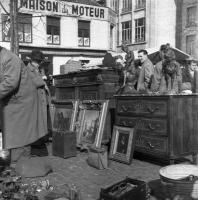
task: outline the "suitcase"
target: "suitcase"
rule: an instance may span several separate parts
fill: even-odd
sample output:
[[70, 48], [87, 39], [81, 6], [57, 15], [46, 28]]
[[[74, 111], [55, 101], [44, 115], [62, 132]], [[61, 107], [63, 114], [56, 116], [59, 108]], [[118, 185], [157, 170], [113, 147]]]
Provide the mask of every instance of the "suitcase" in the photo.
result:
[[100, 194], [100, 200], [145, 200], [149, 199], [149, 191], [147, 185], [144, 181], [128, 178], [125, 179], [111, 186], [104, 189], [104, 188], [101, 189]]
[[76, 133], [72, 131], [60, 132], [53, 131], [52, 138], [52, 153], [55, 157], [56, 156], [64, 158], [75, 157], [77, 155], [76, 146]]

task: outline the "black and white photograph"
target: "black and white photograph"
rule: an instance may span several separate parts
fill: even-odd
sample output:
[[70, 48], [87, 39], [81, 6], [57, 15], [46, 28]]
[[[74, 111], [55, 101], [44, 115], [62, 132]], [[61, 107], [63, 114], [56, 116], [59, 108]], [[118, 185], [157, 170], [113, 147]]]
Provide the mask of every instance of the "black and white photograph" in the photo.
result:
[[124, 199], [145, 200], [179, 200], [198, 199], [198, 45], [198, 0], [0, 0], [0, 137], [0, 200], [28, 200], [32, 199], [37, 200], [67, 199], [72, 200], [120, 200]]

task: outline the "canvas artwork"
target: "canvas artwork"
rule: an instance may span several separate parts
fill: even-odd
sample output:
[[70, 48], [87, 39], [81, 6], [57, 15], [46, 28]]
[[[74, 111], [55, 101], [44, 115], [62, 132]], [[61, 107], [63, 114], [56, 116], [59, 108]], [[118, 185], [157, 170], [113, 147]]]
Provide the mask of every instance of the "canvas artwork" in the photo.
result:
[[109, 154], [110, 159], [128, 164], [131, 164], [132, 161], [135, 144], [135, 137], [136, 129], [127, 127], [116, 126], [115, 125], [113, 129], [113, 133], [110, 150], [110, 156]]
[[108, 108], [108, 100], [85, 100], [79, 102], [78, 109], [75, 122], [74, 129], [76, 131], [77, 135], [77, 146], [82, 146], [86, 147], [87, 146], [91, 146], [100, 147], [102, 142], [104, 130]]
[[93, 144], [95, 140], [97, 132], [99, 125], [99, 123], [100, 111], [96, 110], [86, 110], [85, 112], [84, 127], [83, 125], [81, 140], [91, 144]]
[[73, 131], [74, 127], [74, 119], [76, 111], [77, 103], [79, 102], [75, 101], [69, 101], [67, 102], [57, 102], [53, 105], [55, 105], [54, 117], [53, 124], [53, 130], [56, 131]]

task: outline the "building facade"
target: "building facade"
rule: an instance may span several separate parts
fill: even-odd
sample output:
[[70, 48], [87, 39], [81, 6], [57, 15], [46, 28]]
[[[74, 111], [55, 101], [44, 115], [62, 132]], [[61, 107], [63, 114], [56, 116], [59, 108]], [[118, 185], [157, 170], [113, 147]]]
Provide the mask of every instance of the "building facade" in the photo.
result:
[[[60, 70], [60, 65], [64, 64], [71, 58], [88, 61], [94, 58], [105, 56], [104, 55], [107, 50], [116, 51], [116, 32], [115, 28], [116, 24], [116, 15], [114, 11], [109, 8], [101, 6], [96, 2], [92, 0], [61, 0], [63, 1], [55, 0], [18, 0], [19, 12], [18, 19], [19, 51], [22, 58], [24, 58], [34, 49], [38, 49], [42, 51], [51, 63], [49, 67], [50, 74], [59, 74]], [[3, 5], [5, 9], [0, 8], [1, 26], [0, 39], [1, 43], [0, 45], [9, 48], [10, 46], [10, 24], [9, 17], [6, 13], [5, 10], [9, 11], [9, 1], [4, 0]]]
[[107, 0], [106, 3], [107, 6], [112, 8], [118, 15], [117, 22], [117, 43], [118, 51], [120, 51], [120, 46], [123, 42], [128, 44], [129, 48], [135, 50], [146, 48], [153, 48], [160, 47], [160, 45], [165, 43], [169, 43], [173, 46], [175, 46], [175, 38], [176, 16], [176, 5], [175, 0], [165, 0], [161, 1], [157, 0]]
[[198, 59], [198, 1], [196, 0], [177, 0], [178, 5], [177, 15], [178, 19], [177, 34], [177, 47], [183, 51], [184, 51], [192, 56], [193, 58]]

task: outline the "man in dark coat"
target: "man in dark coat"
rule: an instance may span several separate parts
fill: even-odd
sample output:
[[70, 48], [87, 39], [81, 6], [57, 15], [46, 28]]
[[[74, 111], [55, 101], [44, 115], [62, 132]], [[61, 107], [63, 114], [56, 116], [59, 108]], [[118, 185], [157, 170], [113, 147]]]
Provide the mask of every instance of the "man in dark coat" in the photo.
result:
[[138, 78], [138, 82], [137, 89], [139, 92], [146, 92], [150, 89], [151, 83], [152, 78], [154, 74], [154, 67], [152, 63], [149, 59], [148, 56], [148, 52], [145, 50], [143, 49], [138, 51], [138, 58], [139, 58], [142, 65], [141, 68], [140, 73]]
[[[38, 113], [41, 108], [40, 101], [38, 94], [38, 91], [41, 85], [43, 85], [42, 79], [32, 76], [28, 69], [24, 64], [19, 57], [6, 49], [1, 47], [0, 52], [0, 98], [2, 105], [2, 124], [3, 136], [4, 140], [3, 143], [4, 148], [8, 149], [12, 149], [11, 153], [14, 152], [21, 152], [17, 150], [26, 146], [32, 143], [42, 137], [46, 134], [46, 129], [43, 122], [46, 119], [36, 120], [39, 114]], [[14, 157], [19, 156], [13, 153]]]
[[[31, 60], [27, 66], [30, 75], [33, 81], [35, 81], [35, 85], [37, 89], [38, 107], [37, 113], [37, 117], [35, 117], [36, 122], [37, 120], [38, 129], [34, 131], [36, 131], [40, 136], [46, 136], [48, 133], [48, 125], [50, 125], [49, 121], [51, 121], [50, 118], [50, 107], [50, 102], [51, 102], [49, 89], [45, 81], [46, 77], [44, 69], [42, 67], [42, 63], [45, 61], [44, 56], [42, 52], [37, 50], [33, 50], [30, 56]], [[47, 137], [43, 137], [41, 138], [31, 145], [31, 154], [39, 156], [44, 156], [48, 155], [47, 149], [45, 143], [47, 141]]]

